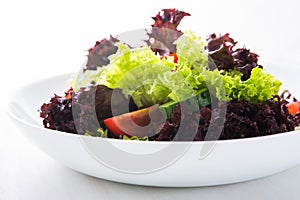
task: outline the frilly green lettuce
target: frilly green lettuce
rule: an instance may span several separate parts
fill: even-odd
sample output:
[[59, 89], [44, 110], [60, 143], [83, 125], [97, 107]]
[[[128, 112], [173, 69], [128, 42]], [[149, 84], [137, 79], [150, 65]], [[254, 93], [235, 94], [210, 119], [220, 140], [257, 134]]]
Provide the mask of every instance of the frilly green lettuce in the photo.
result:
[[172, 57], [161, 58], [160, 56], [155, 54], [149, 47], [142, 47], [132, 50], [126, 45], [118, 42], [118, 50], [116, 54], [110, 57], [110, 65], [106, 68], [105, 77], [103, 84], [111, 88], [121, 88], [125, 95], [131, 95], [138, 107], [147, 107], [156, 104], [162, 104], [170, 100], [176, 101], [180, 101], [194, 94], [194, 90], [187, 83], [184, 76], [176, 71], [176, 65], [173, 61]]
[[131, 49], [125, 44], [121, 43], [117, 43], [118, 51], [109, 57], [110, 63], [106, 66], [99, 68], [95, 71], [85, 71], [82, 76], [78, 76], [71, 81], [71, 86], [76, 90], [93, 82], [95, 84], [104, 85], [110, 88], [120, 88], [125, 95], [131, 95], [138, 108], [147, 107], [156, 104], [163, 104], [170, 101], [177, 102], [190, 98], [208, 89], [212, 96], [216, 96], [220, 100], [224, 100], [229, 101], [235, 99], [241, 100], [243, 99], [253, 103], [259, 103], [269, 99], [278, 93], [281, 82], [277, 80], [271, 75], [266, 73], [261, 68], [255, 68], [252, 70], [251, 77], [245, 81], [241, 81], [242, 74], [237, 71], [225, 72], [214, 70], [212, 71], [207, 68], [208, 62], [208, 57], [205, 51], [205, 43], [191, 31], [187, 31], [175, 41], [177, 51], [178, 63], [174, 63], [173, 56], [166, 56], [163, 58], [155, 53], [148, 47], [140, 47]]
[[147, 136], [140, 138], [136, 136], [128, 137], [125, 135], [123, 136], [123, 140], [129, 140], [144, 141], [149, 141], [149, 138]]
[[175, 41], [176, 46], [177, 50], [178, 61], [177, 72], [184, 76], [186, 81], [195, 91], [199, 91], [203, 90], [206, 86], [205, 81], [203, 78], [203, 74], [208, 71], [207, 67], [208, 63], [208, 57], [205, 51], [205, 44], [200, 37], [197, 37], [193, 32], [189, 31], [185, 31], [184, 34]]
[[238, 71], [234, 71], [228, 72], [224, 74], [217, 70], [211, 71], [207, 71], [203, 72], [202, 77], [210, 90], [211, 93], [219, 99], [229, 101], [234, 99], [241, 100], [246, 100], [252, 103], [261, 103], [272, 98], [274, 95], [278, 94], [281, 83], [280, 81], [275, 79], [271, 74], [265, 73], [263, 69], [259, 68], [253, 68], [251, 74], [250, 78], [243, 82], [241, 79], [242, 74]]
[[266, 73], [263, 69], [259, 68], [253, 68], [251, 72], [250, 78], [245, 81], [241, 81], [241, 74], [237, 74], [237, 73], [233, 75], [228, 73], [223, 76], [224, 81], [226, 90], [226, 95], [228, 100], [235, 99], [242, 100], [246, 100], [252, 103], [260, 103], [267, 100], [271, 98], [278, 93], [281, 85], [280, 81], [276, 79], [270, 74]]
[[194, 32], [187, 30], [189, 31], [185, 31], [183, 35], [178, 38], [174, 43], [176, 44], [176, 49], [177, 49], [176, 53], [179, 59], [179, 66], [182, 67], [186, 67], [191, 68], [192, 65], [196, 71], [195, 72], [200, 72], [204, 69], [206, 69], [207, 65], [208, 56], [205, 52], [205, 45], [206, 45], [201, 38], [202, 37], [197, 37]]
[[91, 136], [104, 138], [108, 138], [108, 129], [105, 129], [105, 130], [101, 128], [97, 129], [97, 132], [95, 133], [86, 132], [84, 135], [87, 136]]

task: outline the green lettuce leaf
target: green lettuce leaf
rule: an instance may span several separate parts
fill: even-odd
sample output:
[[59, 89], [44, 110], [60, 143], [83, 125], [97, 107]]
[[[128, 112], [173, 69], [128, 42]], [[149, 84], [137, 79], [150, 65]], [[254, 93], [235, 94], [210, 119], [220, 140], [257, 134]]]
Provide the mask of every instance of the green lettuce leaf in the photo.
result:
[[218, 99], [223, 100], [229, 101], [234, 99], [241, 100], [246, 100], [254, 104], [263, 102], [270, 99], [275, 95], [278, 94], [281, 83], [280, 81], [274, 78], [274, 76], [264, 72], [264, 70], [260, 68], [253, 68], [251, 74], [250, 78], [243, 82], [241, 79], [242, 74], [237, 71], [233, 71], [223, 74], [219, 70], [210, 71], [206, 71], [201, 75], [207, 85], [209, 89], [211, 94], [215, 95]]
[[193, 32], [188, 30], [174, 42], [176, 45], [177, 52], [176, 53], [178, 57], [179, 68], [183, 68], [194, 69], [193, 72], [195, 74], [199, 74], [202, 70], [207, 68], [207, 64], [208, 58], [207, 54], [205, 52], [205, 42], [200, 38], [202, 37], [197, 37]]
[[123, 140], [129, 140], [144, 141], [149, 141], [149, 138], [146, 136], [142, 138], [140, 138], [136, 136], [128, 137], [125, 135], [123, 136]]
[[118, 50], [116, 54], [110, 57], [110, 65], [105, 70], [105, 78], [103, 84], [111, 88], [122, 88], [124, 95], [131, 95], [134, 101], [139, 108], [144, 107], [148, 107], [155, 104], [162, 104], [171, 100], [176, 101], [180, 101], [194, 95], [194, 91], [185, 80], [186, 79], [183, 74], [176, 71], [176, 65], [173, 61], [173, 56], [162, 58], [158, 55], [157, 55], [148, 47], [142, 47], [131, 50], [127, 45], [118, 42]]
[[202, 91], [206, 86], [204, 78], [203, 80], [203, 75], [207, 70], [208, 61], [208, 57], [205, 51], [205, 44], [202, 40], [201, 37], [197, 37], [193, 32], [189, 31], [185, 31], [184, 34], [175, 41], [176, 46], [177, 50], [178, 61], [177, 72], [181, 74], [181, 75], [185, 77], [185, 81], [196, 91]]
[[105, 130], [101, 128], [99, 128], [98, 127], [97, 132], [98, 133], [94, 134], [90, 132], [87, 132], [83, 135], [88, 136], [92, 136], [97, 137], [108, 138], [108, 129], [105, 129]]
[[265, 73], [263, 69], [259, 68], [253, 68], [251, 72], [250, 78], [245, 81], [241, 81], [242, 74], [237, 74], [233, 75], [227, 74], [224, 75], [224, 79], [226, 90], [226, 94], [229, 99], [237, 99], [241, 100], [243, 99], [248, 101], [251, 103], [260, 103], [267, 100], [272, 98], [274, 95], [278, 94], [281, 85], [280, 81], [274, 78], [271, 74]]

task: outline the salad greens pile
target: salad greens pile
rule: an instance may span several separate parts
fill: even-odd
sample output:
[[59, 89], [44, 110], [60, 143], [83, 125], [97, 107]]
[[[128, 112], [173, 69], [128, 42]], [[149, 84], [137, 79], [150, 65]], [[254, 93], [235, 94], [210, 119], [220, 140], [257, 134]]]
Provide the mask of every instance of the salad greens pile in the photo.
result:
[[[79, 74], [73, 77], [70, 83], [71, 88], [64, 97], [56, 96], [51, 99], [50, 103], [41, 105], [41, 116], [44, 120], [44, 127], [79, 134], [82, 130], [86, 135], [137, 140], [173, 140], [180, 125], [180, 103], [197, 96], [199, 102], [200, 114], [190, 113], [196, 116], [198, 125], [198, 132], [193, 140], [203, 140], [211, 121], [211, 116], [214, 111], [210, 103], [213, 98], [227, 105], [225, 124], [220, 139], [230, 139], [265, 135], [294, 130], [298, 123], [298, 118], [288, 113], [287, 106], [288, 102], [277, 95], [282, 83], [270, 74], [266, 73], [262, 66], [258, 64], [258, 55], [245, 48], [236, 48], [236, 42], [227, 34], [218, 36], [211, 34], [206, 42], [190, 30], [182, 32], [176, 29], [183, 16], [189, 16], [188, 13], [174, 9], [165, 9], [152, 19], [156, 20], [152, 27], [152, 31], [148, 33], [149, 39], [144, 46], [133, 47], [112, 37], [98, 41], [94, 47], [89, 49], [89, 54], [86, 68]], [[112, 94], [116, 89], [121, 94], [120, 98], [129, 100], [129, 112], [136, 111], [156, 105], [164, 107], [171, 105], [170, 114], [162, 127], [158, 130], [152, 129], [151, 137], [139, 137], [133, 133], [119, 133], [118, 125], [112, 122], [116, 119], [110, 109]], [[83, 124], [92, 118], [92, 109], [96, 110], [97, 119], [100, 127], [90, 129]], [[143, 121], [141, 112], [128, 113], [120, 107], [119, 113], [125, 120], [129, 115]], [[78, 99], [86, 99], [87, 95], [92, 97], [91, 101], [96, 101], [96, 107], [89, 102], [84, 103]], [[78, 117], [83, 128], [77, 131], [75, 122]], [[72, 109], [76, 106], [80, 114], [76, 117]], [[185, 140], [186, 136], [181, 136], [179, 140]], [[126, 105], [120, 100], [119, 105]], [[97, 92], [94, 96], [90, 91]]]
[[227, 102], [235, 99], [242, 100], [246, 100], [252, 103], [259, 103], [268, 100], [278, 93], [281, 83], [272, 76], [259, 67], [253, 69], [250, 76], [246, 81], [242, 81], [242, 73], [236, 70], [231, 70], [226, 72], [216, 69], [212, 70], [208, 69], [208, 56], [205, 50], [205, 43], [191, 31], [187, 31], [175, 41], [177, 52], [178, 60], [175, 64], [173, 56], [164, 56], [163, 58], [158, 54], [152, 51], [150, 47], [146, 46], [132, 49], [127, 45], [123, 43], [115, 43], [118, 48], [117, 52], [109, 57], [110, 64], [104, 66], [93, 72], [87, 71], [84, 75], [83, 82], [77, 82], [75, 76], [71, 82], [71, 87], [76, 90], [91, 83], [98, 85], [104, 85], [110, 88], [118, 88], [122, 89], [124, 94], [132, 96], [133, 100], [139, 108], [148, 107], [155, 104], [163, 104], [169, 101], [175, 101], [179, 102], [196, 95], [205, 88], [208, 89], [207, 84], [216, 89], [216, 95], [220, 101], [225, 97]]

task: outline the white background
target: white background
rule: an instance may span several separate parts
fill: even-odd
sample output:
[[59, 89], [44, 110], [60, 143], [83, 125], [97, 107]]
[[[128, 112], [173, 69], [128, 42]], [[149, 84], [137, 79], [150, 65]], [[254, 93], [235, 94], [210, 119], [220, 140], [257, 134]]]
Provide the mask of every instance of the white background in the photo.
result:
[[150, 17], [156, 15], [161, 8], [176, 8], [190, 13], [192, 16], [183, 18], [180, 30], [191, 29], [204, 36], [213, 32], [220, 33], [229, 32], [237, 40], [239, 45], [244, 45], [260, 55], [261, 62], [267, 70], [272, 72], [285, 82], [285, 87], [289, 87], [295, 94], [299, 88], [300, 56], [300, 29], [299, 25], [300, 15], [299, 8], [300, 4], [297, 0], [275, 1], [261, 1], [257, 0], [247, 1], [230, 0], [224, 1], [168, 1], [117, 1], [113, 0], [103, 1], [98, 0], [72, 1], [53, 0], [49, 1], [27, 0], [14, 0], [6, 1], [0, 0], [0, 81], [1, 86], [0, 105], [1, 112], [0, 117], [1, 126], [0, 139], [0, 200], [23, 199], [130, 199], [257, 199], [300, 199], [300, 193], [298, 187], [300, 180], [300, 168], [295, 168], [283, 173], [270, 177], [245, 183], [216, 187], [185, 189], [167, 189], [138, 187], [109, 182], [85, 176], [66, 168], [42, 153], [28, 142], [10, 123], [5, 112], [7, 102], [11, 93], [17, 88], [32, 81], [50, 76], [76, 71], [80, 68], [87, 53], [87, 49], [94, 45], [95, 41], [113, 35], [139, 28], [149, 28], [153, 22]]

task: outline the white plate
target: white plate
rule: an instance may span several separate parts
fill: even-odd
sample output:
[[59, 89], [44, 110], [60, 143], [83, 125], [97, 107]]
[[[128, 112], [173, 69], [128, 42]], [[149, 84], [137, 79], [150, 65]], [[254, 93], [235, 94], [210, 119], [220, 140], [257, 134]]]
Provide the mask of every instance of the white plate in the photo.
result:
[[[15, 123], [26, 137], [47, 154], [67, 166], [82, 173], [108, 180], [132, 184], [152, 186], [175, 187], [205, 186], [234, 183], [264, 177], [294, 167], [300, 163], [300, 131], [295, 131], [282, 134], [254, 138], [211, 142], [157, 142], [127, 141], [89, 137], [70, 134], [46, 129], [42, 127], [42, 121], [39, 117], [38, 109], [43, 102], [47, 102], [52, 94], [62, 92], [67, 89], [66, 81], [71, 75], [64, 75], [36, 82], [22, 88], [13, 96], [9, 106], [9, 113]], [[199, 154], [205, 150], [209, 153], [204, 157]], [[212, 151], [207, 151], [208, 146]]]

